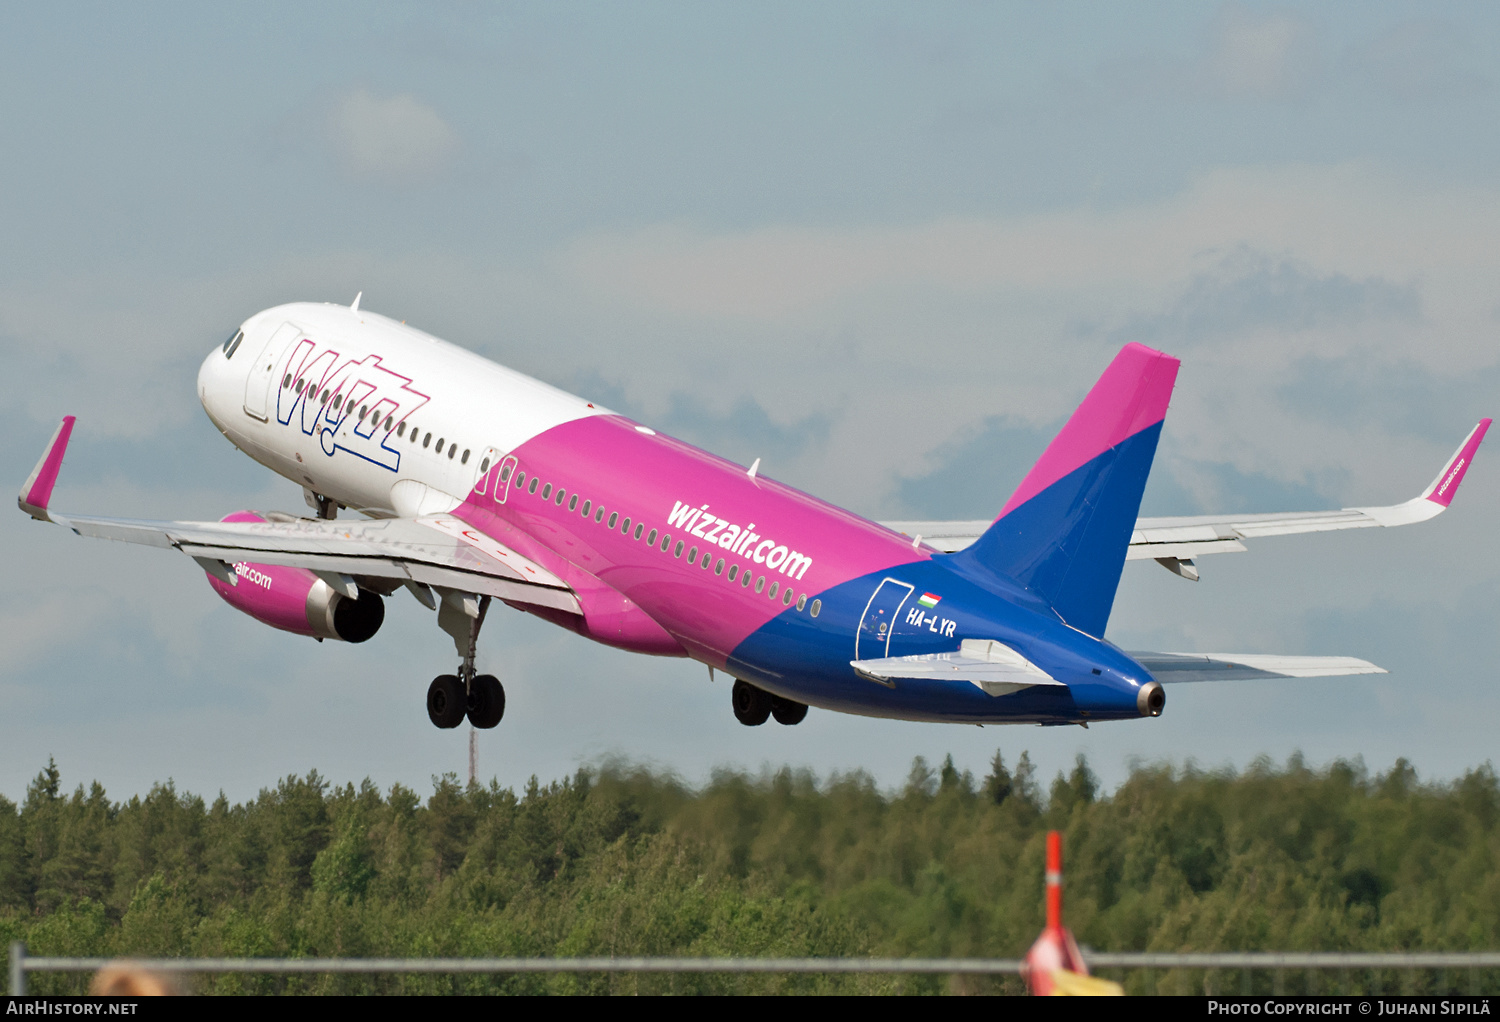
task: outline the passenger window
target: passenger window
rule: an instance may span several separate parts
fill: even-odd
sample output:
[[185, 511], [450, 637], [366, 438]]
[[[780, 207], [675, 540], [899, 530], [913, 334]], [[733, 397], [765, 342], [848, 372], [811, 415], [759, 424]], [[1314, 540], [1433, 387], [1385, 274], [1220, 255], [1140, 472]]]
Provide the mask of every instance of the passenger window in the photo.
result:
[[555, 501], [559, 507], [563, 504], [565, 496], [565, 491], [562, 487], [557, 490]]
[[680, 558], [683, 552], [684, 544], [682, 541], [677, 541], [674, 551], [674, 556]]
[[288, 388], [291, 384], [291, 374], [287, 373], [284, 377], [283, 384], [283, 389]]
[[658, 533], [656, 529], [652, 529], [647, 538], [647, 544], [653, 546], [655, 545]]
[[471, 451], [467, 448], [460, 459], [461, 464], [466, 464], [470, 455]]
[[666, 552], [670, 546], [671, 540], [670, 535], [663, 533], [661, 541], [661, 551]]
[[716, 575], [722, 575], [724, 570], [725, 563], [723, 559], [721, 558], [716, 562], [714, 570]]
[[397, 433], [398, 437], [405, 437], [406, 424], [404, 420], [397, 426]]
[[537, 477], [533, 476], [527, 490], [528, 494], [535, 494], [539, 484], [539, 480]]
[[341, 409], [342, 399], [342, 394], [336, 394], [333, 401], [333, 406], [335, 411], [339, 411]]
[[730, 581], [735, 581], [738, 571], [738, 565], [731, 565], [729, 569], [729, 573], [728, 577]]
[[764, 591], [765, 585], [765, 577], [761, 576], [756, 580], [755, 591], [758, 594]]
[[516, 479], [516, 485], [518, 488], [524, 486], [526, 479], [526, 474], [524, 470], [517, 472]]
[[806, 608], [807, 599], [806, 595], [803, 594], [797, 598], [797, 611], [801, 612]]
[[449, 446], [448, 452], [448, 456], [451, 461], [454, 457], [457, 450], [456, 442]]
[[388, 433], [391, 428], [393, 423], [393, 415], [388, 415], [386, 419], [384, 424], [384, 428]]
[[579, 499], [576, 493], [570, 498], [568, 505], [568, 510], [571, 512], [577, 509]]
[[581, 512], [582, 517], [588, 518], [591, 512], [591, 500], [585, 500], [582, 505]]
[[443, 438], [439, 438], [436, 445], [435, 454], [441, 455], [444, 447], [445, 441]]
[[644, 529], [643, 525], [638, 523], [635, 528], [634, 537], [638, 542], [641, 538]]
[[752, 579], [752, 572], [748, 569], [743, 571], [741, 578], [741, 583], [743, 587], [749, 587]]
[[368, 406], [362, 405], [360, 409], [359, 418], [362, 422], [367, 416], [368, 412]]
[[616, 512], [610, 514], [607, 527], [611, 529], [615, 528], [618, 518], [618, 513]]
[[429, 446], [432, 438], [432, 434], [428, 431], [421, 445], [425, 448]]
[[548, 483], [542, 489], [541, 497], [545, 500], [550, 499], [552, 487], [552, 484]]
[[325, 388], [322, 392], [320, 398], [320, 405], [326, 405], [328, 401], [330, 394], [329, 390]]
[[768, 593], [769, 598], [775, 599], [779, 586], [779, 582], [773, 582]]
[[305, 381], [299, 379], [295, 387], [295, 393], [300, 396], [303, 392], [305, 388]]
[[821, 608], [821, 599], [816, 599], [812, 601], [810, 609], [811, 616], [815, 618], [819, 615]]
[[601, 506], [596, 508], [595, 517], [596, 524], [603, 522], [605, 514], [605, 509]]
[[630, 530], [631, 520], [628, 516], [622, 521], [621, 530], [623, 534], [628, 534]]
[[688, 556], [688, 564], [691, 565], [696, 562], [697, 552], [697, 547], [695, 546], [690, 549]]
[[500, 474], [500, 482], [506, 482], [511, 472], [511, 465], [503, 465]]
[[784, 606], [790, 604], [794, 595], [793, 589], [787, 588], [784, 592], [782, 601]]

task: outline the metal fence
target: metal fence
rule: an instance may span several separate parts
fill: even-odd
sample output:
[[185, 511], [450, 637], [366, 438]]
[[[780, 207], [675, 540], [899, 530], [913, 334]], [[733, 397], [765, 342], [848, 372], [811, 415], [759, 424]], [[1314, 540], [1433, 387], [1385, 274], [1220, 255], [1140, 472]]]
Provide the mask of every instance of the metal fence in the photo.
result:
[[[680, 974], [758, 974], [1019, 976], [1021, 959], [959, 958], [936, 959], [587, 957], [583, 958], [188, 958], [130, 959], [133, 966], [163, 974], [410, 974], [473, 975], [588, 973]], [[1500, 952], [1324, 953], [1320, 952], [1240, 952], [1218, 953], [1084, 952], [1091, 971], [1105, 975], [1145, 971], [1194, 975], [1193, 982], [1168, 984], [1178, 993], [1286, 993], [1289, 979], [1301, 978], [1299, 993], [1375, 992], [1480, 994], [1484, 970], [1500, 970]], [[117, 960], [92, 957], [29, 956], [22, 941], [10, 945], [10, 994], [26, 994], [28, 974], [93, 972]]]

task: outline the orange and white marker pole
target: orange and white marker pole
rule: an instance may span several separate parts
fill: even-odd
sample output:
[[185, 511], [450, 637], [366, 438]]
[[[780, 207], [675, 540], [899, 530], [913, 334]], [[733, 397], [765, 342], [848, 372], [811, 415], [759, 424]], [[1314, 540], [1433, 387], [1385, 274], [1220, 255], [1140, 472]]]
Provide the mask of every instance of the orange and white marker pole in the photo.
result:
[[1070, 981], [1075, 977], [1088, 977], [1088, 971], [1072, 935], [1062, 924], [1062, 845], [1060, 832], [1053, 830], [1047, 834], [1046, 890], [1046, 926], [1024, 959], [1023, 973], [1033, 994], [1048, 995], [1062, 991], [1058, 987], [1068, 987], [1067, 992], [1072, 993], [1077, 984]]

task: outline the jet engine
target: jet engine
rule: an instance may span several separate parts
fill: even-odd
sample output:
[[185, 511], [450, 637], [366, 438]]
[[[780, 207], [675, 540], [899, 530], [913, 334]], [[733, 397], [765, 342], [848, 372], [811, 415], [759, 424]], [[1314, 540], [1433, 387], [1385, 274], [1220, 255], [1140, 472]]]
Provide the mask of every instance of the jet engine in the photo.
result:
[[[384, 602], [379, 594], [362, 588], [357, 599], [350, 599], [337, 592], [310, 571], [302, 568], [241, 562], [232, 565], [239, 584], [230, 585], [208, 574], [209, 585], [231, 606], [272, 627], [302, 635], [359, 643], [374, 637], [384, 620]], [[222, 518], [226, 522], [249, 522], [267, 520], [254, 512], [240, 511]]]

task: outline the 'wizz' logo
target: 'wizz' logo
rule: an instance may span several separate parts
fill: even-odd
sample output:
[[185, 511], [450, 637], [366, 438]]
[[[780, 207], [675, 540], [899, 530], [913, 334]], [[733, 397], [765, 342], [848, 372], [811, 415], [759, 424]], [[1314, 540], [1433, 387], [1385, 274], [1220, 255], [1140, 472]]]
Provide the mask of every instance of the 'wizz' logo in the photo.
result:
[[395, 445], [395, 428], [428, 401], [430, 397], [410, 388], [411, 378], [385, 368], [379, 355], [370, 355], [357, 362], [351, 359], [340, 362], [339, 353], [330, 349], [318, 353], [312, 339], [302, 338], [291, 348], [278, 380], [277, 420], [284, 425], [296, 424], [306, 436], [318, 435], [321, 450], [330, 458], [338, 449], [397, 472], [401, 453]]

